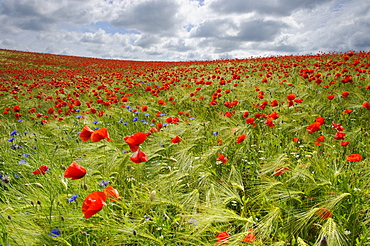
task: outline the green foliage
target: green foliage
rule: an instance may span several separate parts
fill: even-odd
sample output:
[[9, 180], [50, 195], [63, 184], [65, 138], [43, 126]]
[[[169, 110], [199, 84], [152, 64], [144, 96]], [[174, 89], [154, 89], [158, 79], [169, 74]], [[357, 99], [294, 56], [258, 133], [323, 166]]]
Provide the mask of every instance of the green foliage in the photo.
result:
[[[215, 245], [218, 232], [228, 232], [230, 245], [370, 245], [369, 181], [370, 173], [369, 152], [370, 112], [363, 103], [369, 102], [370, 69], [369, 53], [329, 54], [195, 62], [141, 62], [106, 60], [28, 53], [0, 50], [0, 56], [3, 62], [0, 66], [0, 135], [0, 245]], [[120, 199], [106, 199], [107, 206], [88, 219], [84, 218], [81, 208], [86, 196], [95, 191], [104, 191], [103, 180], [119, 192]], [[139, 148], [149, 157], [147, 162], [135, 163], [130, 160], [132, 154], [124, 138], [138, 132], [151, 132]], [[107, 128], [112, 141], [84, 142], [78, 136], [85, 124], [91, 128]], [[64, 171], [74, 160], [88, 171], [85, 176], [76, 180], [64, 179]], [[309, 134], [306, 128], [320, 117], [325, 117], [319, 130]], [[51, 168], [43, 176], [31, 173], [43, 164]], [[349, 154], [360, 154], [362, 159], [353, 163], [346, 159]], [[336, 132], [346, 132], [344, 139], [334, 139]], [[182, 139], [179, 143], [170, 142], [176, 135]], [[286, 99], [291, 94], [304, 101]], [[237, 144], [238, 137], [244, 134], [246, 139]], [[13, 106], [20, 106], [20, 112], [14, 112]], [[342, 146], [340, 141], [349, 141], [348, 146]], [[335, 128], [333, 123], [342, 125], [343, 129]], [[73, 195], [79, 195], [74, 201], [68, 201]], [[325, 141], [318, 141], [318, 136], [325, 136]], [[252, 117], [255, 124], [245, 122]], [[60, 229], [60, 234], [53, 233], [53, 229]], [[159, 131], [157, 123], [165, 124]], [[327, 95], [336, 95], [331, 101]], [[348, 109], [352, 109], [352, 113], [343, 113]], [[349, 92], [348, 99], [343, 93]]]

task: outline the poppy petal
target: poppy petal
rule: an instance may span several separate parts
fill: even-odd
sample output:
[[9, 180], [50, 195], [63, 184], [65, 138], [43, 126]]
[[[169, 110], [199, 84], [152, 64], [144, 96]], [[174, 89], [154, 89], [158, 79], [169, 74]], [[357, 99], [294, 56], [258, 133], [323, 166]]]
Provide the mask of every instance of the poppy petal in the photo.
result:
[[71, 178], [73, 180], [79, 179], [85, 176], [86, 172], [86, 169], [79, 165], [77, 162], [73, 161], [71, 165], [65, 170], [64, 175], [65, 178]]
[[106, 205], [105, 200], [106, 202], [106, 197], [105, 193], [100, 191], [96, 191], [89, 194], [85, 199], [82, 206], [82, 214], [83, 212], [85, 218], [89, 218], [98, 212]]
[[88, 126], [84, 126], [80, 134], [79, 133], [79, 137], [80, 137], [82, 141], [87, 142], [90, 138], [92, 134], [94, 131], [89, 128]]
[[101, 140], [106, 138], [109, 141], [111, 141], [110, 137], [109, 139], [108, 129], [106, 128], [101, 128], [95, 131], [91, 134], [91, 141], [94, 142], [99, 142]]

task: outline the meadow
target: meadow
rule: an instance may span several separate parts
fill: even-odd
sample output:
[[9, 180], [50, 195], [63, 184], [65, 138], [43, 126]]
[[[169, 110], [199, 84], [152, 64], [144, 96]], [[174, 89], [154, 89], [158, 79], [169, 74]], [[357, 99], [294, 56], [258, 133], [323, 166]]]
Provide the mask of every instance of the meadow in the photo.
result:
[[370, 245], [370, 150], [370, 52], [321, 53], [298, 56], [257, 57], [209, 61], [166, 62], [156, 61], [126, 61], [66, 56], [6, 50], [0, 50], [0, 245], [199, 245], [310, 245], [349, 246]]

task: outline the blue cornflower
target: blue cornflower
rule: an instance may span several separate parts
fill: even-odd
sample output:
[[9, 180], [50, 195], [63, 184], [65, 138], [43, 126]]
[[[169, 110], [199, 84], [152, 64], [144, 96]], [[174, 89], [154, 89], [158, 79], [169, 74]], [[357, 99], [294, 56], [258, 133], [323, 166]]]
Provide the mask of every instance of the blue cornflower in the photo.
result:
[[124, 122], [123, 125], [128, 125], [128, 122]]
[[22, 159], [23, 160], [20, 160], [18, 164], [23, 164], [27, 163], [26, 160]]
[[72, 195], [69, 199], [68, 197], [68, 202], [70, 202], [70, 203], [76, 200], [78, 196], [76, 193], [75, 195]]
[[92, 121], [93, 124], [96, 124], [100, 121], [97, 120]]
[[132, 121], [137, 121], [138, 119], [138, 117], [134, 117]]
[[189, 118], [189, 120], [194, 120], [194, 117], [190, 117], [192, 118]]
[[191, 217], [189, 221], [188, 219], [188, 223], [193, 225], [197, 225], [199, 222], [199, 221], [192, 218]]
[[80, 115], [75, 117], [78, 119], [82, 118], [82, 115]]
[[151, 115], [149, 113], [145, 113], [147, 114], [145, 114], [143, 115], [147, 117]]
[[141, 112], [139, 111], [135, 111], [134, 114], [139, 114]]
[[167, 115], [163, 113], [158, 116], [165, 116]]
[[125, 108], [129, 109], [131, 107], [129, 106], [125, 106]]
[[56, 237], [60, 236], [61, 232], [61, 230], [59, 229], [52, 229], [50, 234], [49, 232], [48, 235], [53, 236], [51, 237]]
[[24, 120], [20, 119], [16, 122], [20, 122], [19, 123], [23, 121]]
[[109, 180], [105, 181], [103, 180], [98, 184], [103, 188], [107, 187], [107, 185], [111, 182]]
[[147, 122], [143, 122], [144, 125], [145, 123], [145, 125], [149, 123]]
[[218, 131], [213, 131], [213, 133], [212, 134], [216, 136], [218, 135]]
[[161, 126], [165, 127], [169, 124], [165, 123], [162, 123], [164, 124]]
[[78, 112], [81, 110], [79, 109], [74, 110], [77, 112]]
[[22, 155], [25, 157], [29, 157], [31, 155], [28, 153], [26, 153]]
[[150, 124], [151, 127], [155, 125], [156, 124], [151, 123], [153, 124]]
[[11, 138], [6, 141], [12, 142], [16, 139], [15, 138]]
[[17, 130], [13, 130], [10, 134], [12, 136], [14, 136], [17, 132]]

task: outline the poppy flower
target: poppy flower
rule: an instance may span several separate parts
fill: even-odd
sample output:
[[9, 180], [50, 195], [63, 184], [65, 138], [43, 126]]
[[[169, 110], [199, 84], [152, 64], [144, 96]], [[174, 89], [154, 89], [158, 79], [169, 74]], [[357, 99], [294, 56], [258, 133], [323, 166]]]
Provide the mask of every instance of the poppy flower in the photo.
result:
[[326, 122], [325, 121], [324, 117], [317, 117], [315, 121], [316, 122], [320, 123], [320, 125], [322, 125]]
[[230, 236], [229, 235], [227, 232], [220, 232], [216, 237], [216, 245], [224, 245], [228, 244], [228, 240]]
[[340, 145], [345, 147], [351, 142], [348, 141], [340, 141]]
[[87, 142], [90, 138], [92, 134], [94, 131], [87, 126], [84, 126], [80, 134], [79, 133], [79, 137], [80, 137], [82, 141]]
[[249, 231], [247, 235], [242, 239], [243, 242], [252, 243], [255, 241], [256, 237], [253, 231], [253, 229], [249, 229], [248, 231]]
[[138, 149], [140, 144], [144, 142], [147, 137], [148, 133], [138, 132], [130, 136], [124, 138], [124, 139], [129, 146], [131, 151], [132, 152], [136, 152]]
[[65, 178], [71, 178], [72, 180], [76, 180], [81, 178], [85, 176], [86, 172], [86, 169], [79, 165], [77, 162], [73, 161], [69, 167], [65, 170], [64, 175]]
[[316, 216], [317, 214], [320, 218], [324, 219], [328, 219], [332, 217], [332, 212], [329, 210], [325, 208], [321, 208], [316, 211]]
[[13, 108], [13, 112], [19, 112], [20, 110], [20, 106], [14, 106]]
[[305, 129], [307, 130], [309, 134], [313, 134], [315, 132], [320, 130], [321, 128], [320, 129], [321, 124], [319, 122], [315, 122], [311, 124]]
[[272, 127], [276, 126], [271, 118], [267, 118], [269, 119], [265, 119], [267, 120], [264, 122], [266, 126], [271, 127]]
[[49, 170], [49, 167], [47, 165], [43, 165], [39, 167], [34, 171], [32, 173], [36, 175], [40, 174], [43, 175]]
[[351, 154], [347, 156], [346, 159], [347, 161], [354, 162], [358, 162], [362, 160], [362, 156], [359, 154]]
[[223, 162], [221, 163], [225, 163], [229, 160], [222, 154], [218, 154], [217, 160]]
[[346, 134], [347, 133], [341, 132], [338, 131], [338, 133], [337, 131], [334, 137], [334, 139], [339, 140], [344, 140], [344, 138]]
[[147, 162], [148, 160], [147, 156], [146, 155], [143, 151], [139, 150], [138, 150], [132, 154], [130, 158], [132, 162], [133, 161], [135, 163]]
[[115, 201], [116, 199], [120, 199], [120, 196], [117, 190], [111, 186], [107, 186], [109, 187], [104, 188], [104, 192], [106, 196], [106, 197], [111, 199], [111, 201]]
[[89, 194], [85, 199], [82, 205], [82, 214], [83, 212], [85, 218], [89, 218], [94, 215], [98, 212], [105, 206], [107, 205], [106, 203], [106, 199], [107, 197], [105, 193], [101, 191], [97, 191]]
[[285, 171], [289, 171], [290, 169], [287, 167], [281, 167], [279, 166], [274, 168], [275, 174], [274, 172], [273, 176], [278, 176], [282, 175]]
[[237, 140], [236, 138], [236, 143], [240, 143], [244, 141], [246, 137], [246, 134], [241, 134], [243, 135], [238, 136]]
[[370, 110], [370, 103], [369, 102], [365, 102], [362, 104], [362, 108], [367, 108], [365, 109]]
[[335, 95], [331, 95], [327, 96], [327, 99], [331, 100], [334, 99]]
[[91, 134], [91, 141], [94, 142], [98, 142], [103, 139], [107, 139], [107, 141], [111, 141], [112, 139], [111, 140], [109, 136], [108, 129], [106, 128], [100, 128], [96, 130]]
[[175, 136], [177, 137], [172, 138], [171, 142], [174, 143], [178, 143], [182, 141], [180, 137], [179, 136]]
[[82, 141], [87, 142], [90, 138], [92, 142], [98, 142], [101, 140], [106, 138], [108, 140], [106, 141], [111, 141], [113, 139], [110, 139], [107, 128], [100, 128], [94, 131], [87, 126], [84, 126], [80, 134], [79, 135]]
[[293, 137], [293, 142], [297, 143], [298, 141], [299, 143], [300, 139], [296, 137], [294, 139]]

